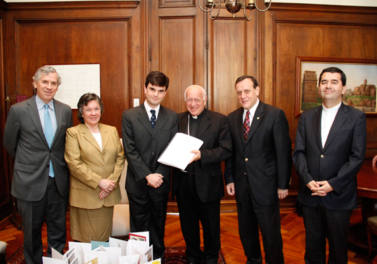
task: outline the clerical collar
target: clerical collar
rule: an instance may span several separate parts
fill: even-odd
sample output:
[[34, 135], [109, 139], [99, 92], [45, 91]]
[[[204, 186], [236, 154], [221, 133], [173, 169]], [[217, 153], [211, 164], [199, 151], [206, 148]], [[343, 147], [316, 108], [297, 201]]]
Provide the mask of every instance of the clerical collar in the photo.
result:
[[204, 107], [204, 109], [198, 116], [194, 116], [190, 114], [190, 116], [194, 119], [200, 119], [203, 115], [206, 109]]
[[337, 112], [341, 105], [341, 101], [340, 103], [331, 108], [326, 108], [322, 103], [322, 107], [323, 111], [325, 111], [327, 113], [332, 113]]

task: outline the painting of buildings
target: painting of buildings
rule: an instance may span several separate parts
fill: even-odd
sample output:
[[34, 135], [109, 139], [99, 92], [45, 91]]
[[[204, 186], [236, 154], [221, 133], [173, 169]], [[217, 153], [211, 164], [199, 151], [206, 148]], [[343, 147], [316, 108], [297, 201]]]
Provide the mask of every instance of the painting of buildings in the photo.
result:
[[324, 68], [330, 67], [334, 66], [340, 68], [345, 74], [347, 78], [346, 83], [347, 88], [343, 97], [343, 103], [367, 113], [377, 113], [376, 103], [377, 99], [376, 89], [377, 81], [377, 65], [373, 64], [369, 65], [367, 64], [351, 63], [311, 62], [302, 62], [301, 67], [301, 78], [300, 83], [301, 87], [300, 96], [300, 112], [301, 112], [314, 107], [320, 106], [322, 102], [318, 92], [318, 83], [320, 74]]

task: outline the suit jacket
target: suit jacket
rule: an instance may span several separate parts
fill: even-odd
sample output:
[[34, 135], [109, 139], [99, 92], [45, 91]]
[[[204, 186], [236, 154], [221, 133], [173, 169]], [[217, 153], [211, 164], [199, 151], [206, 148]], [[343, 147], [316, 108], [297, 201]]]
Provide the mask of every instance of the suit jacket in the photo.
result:
[[231, 113], [228, 117], [230, 124], [233, 143], [233, 157], [226, 162], [225, 180], [227, 184], [234, 182], [235, 188], [236, 200], [240, 202], [246, 190], [248, 181], [256, 202], [262, 205], [270, 205], [278, 202], [277, 188], [288, 189], [290, 180], [292, 163], [291, 154], [292, 150], [288, 124], [284, 111], [260, 101], [253, 118], [246, 143], [244, 139], [243, 122], [243, 113], [244, 109], [240, 108]]
[[[224, 115], [205, 109], [199, 125], [196, 137], [204, 142], [200, 149], [201, 153], [201, 159], [194, 162], [195, 172], [195, 182], [199, 198], [203, 202], [209, 202], [221, 199], [224, 195], [224, 189], [223, 174], [221, 168], [221, 161], [225, 160], [231, 156], [232, 152], [232, 143], [230, 135], [228, 119]], [[189, 111], [187, 111], [179, 114], [178, 128], [179, 132], [187, 134], [187, 128]], [[173, 193], [177, 193], [178, 186], [183, 172], [178, 169], [173, 169]]]
[[[363, 164], [366, 147], [366, 118], [365, 113], [345, 105], [341, 104], [328, 135], [324, 148], [322, 148], [321, 133], [321, 124], [322, 106], [317, 107], [306, 111], [302, 113], [298, 125], [293, 159], [300, 181], [298, 197], [299, 202], [307, 206], [316, 207], [322, 202], [327, 209], [346, 210], [357, 208], [357, 174]], [[312, 196], [311, 190], [306, 186], [311, 180], [320, 181], [328, 181], [334, 191], [330, 192], [324, 197]]]
[[[102, 151], [96, 140], [85, 124], [78, 124], [80, 125], [68, 129], [66, 135], [65, 159], [68, 165], [70, 172], [70, 195], [69, 200], [71, 206], [87, 209], [97, 209], [103, 206], [110, 207], [118, 203], [121, 199], [121, 192], [118, 184], [124, 165], [124, 154], [117, 131], [115, 127], [99, 124], [99, 128], [102, 140]], [[101, 179], [107, 179], [115, 181], [117, 185], [116, 189], [109, 194], [105, 199], [100, 199], [99, 194], [101, 190], [98, 186]]]
[[57, 128], [50, 148], [45, 138], [34, 95], [32, 98], [16, 104], [11, 107], [7, 119], [4, 132], [4, 146], [7, 150], [10, 156], [15, 160], [12, 186], [11, 193], [14, 197], [27, 201], [37, 201], [41, 199], [46, 192], [49, 175], [49, 162], [51, 158], [54, 170], [56, 184], [61, 196], [68, 195], [69, 187], [69, 173], [68, 168], [64, 159], [65, 137], [66, 129], [72, 126], [72, 112], [70, 107], [54, 99], [54, 107], [56, 116]]
[[[168, 108], [161, 106], [157, 118], [156, 127], [152, 129], [150, 121], [145, 109], [144, 104], [124, 111], [122, 118], [122, 129], [123, 145], [128, 163], [128, 167], [126, 185], [126, 189], [128, 193], [133, 194], [144, 193], [152, 190], [159, 194], [169, 192], [171, 183], [170, 175], [171, 167], [158, 163], [157, 160], [177, 131], [177, 113]], [[147, 185], [147, 181], [145, 177], [152, 173], [158, 173], [164, 176], [162, 185], [156, 189]]]

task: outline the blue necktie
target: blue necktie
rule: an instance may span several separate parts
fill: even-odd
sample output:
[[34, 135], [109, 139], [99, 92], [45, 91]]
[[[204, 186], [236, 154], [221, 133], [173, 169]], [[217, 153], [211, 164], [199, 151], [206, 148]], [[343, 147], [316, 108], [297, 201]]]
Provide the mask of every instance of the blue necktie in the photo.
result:
[[[44, 115], [44, 132], [46, 140], [50, 148], [53, 140], [54, 134], [51, 118], [49, 112], [49, 108], [48, 104], [45, 104], [44, 106], [45, 110]], [[54, 173], [51, 160], [50, 159], [49, 175], [50, 177], [54, 177], [55, 176]]]
[[157, 111], [153, 110], [150, 110], [151, 114], [152, 112], [151, 121], [150, 119], [151, 122], [152, 128], [153, 130], [156, 124], [156, 117], [155, 112]]

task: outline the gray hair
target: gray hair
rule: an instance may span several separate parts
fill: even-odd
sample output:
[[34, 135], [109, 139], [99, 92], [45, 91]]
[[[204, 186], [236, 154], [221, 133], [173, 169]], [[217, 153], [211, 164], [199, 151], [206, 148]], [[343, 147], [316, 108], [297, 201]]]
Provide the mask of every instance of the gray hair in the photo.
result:
[[186, 102], [186, 93], [188, 89], [194, 87], [198, 87], [202, 89], [203, 95], [203, 99], [204, 101], [206, 96], [206, 92], [205, 90], [202, 86], [196, 85], [192, 85], [188, 87], [187, 87], [185, 91], [184, 92], [184, 99]]
[[44, 66], [42, 67], [41, 67], [37, 70], [32, 78], [34, 82], [35, 81], [36, 82], [41, 78], [42, 74], [46, 75], [50, 73], [56, 73], [57, 75], [57, 82], [58, 86], [60, 86], [62, 82], [59, 74], [56, 70], [56, 69], [50, 66]]

